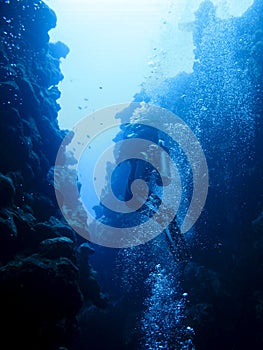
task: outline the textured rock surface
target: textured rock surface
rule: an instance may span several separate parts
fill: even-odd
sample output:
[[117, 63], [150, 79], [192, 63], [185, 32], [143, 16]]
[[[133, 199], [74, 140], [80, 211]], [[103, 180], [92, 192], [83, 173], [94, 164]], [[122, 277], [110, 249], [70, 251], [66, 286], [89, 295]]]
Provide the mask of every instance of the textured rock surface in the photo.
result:
[[263, 345], [262, 322], [262, 238], [262, 179], [263, 101], [262, 71], [263, 53], [262, 49], [263, 31], [262, 22], [263, 4], [261, 0], [255, 0], [253, 5], [242, 17], [223, 20], [216, 18], [213, 4], [206, 0], [201, 4], [196, 16], [193, 32], [195, 60], [192, 74], [183, 73], [164, 82], [147, 94], [145, 90], [135, 96], [135, 101], [148, 101], [169, 109], [185, 120], [199, 138], [208, 161], [210, 187], [205, 209], [196, 226], [196, 233], [193, 238], [191, 251], [193, 256], [192, 262], [186, 266], [184, 277], [184, 288], [188, 291], [191, 303], [188, 310], [188, 323], [196, 330], [195, 344], [198, 349], [261, 349]]
[[[25, 0], [16, 0], [0, 1], [0, 27], [1, 31], [0, 54], [0, 284], [1, 334], [0, 347], [6, 348], [5, 341], [9, 349], [21, 348], [32, 349], [57, 349], [61, 346], [68, 346], [77, 329], [76, 316], [85, 299], [99, 306], [106, 306], [90, 265], [85, 270], [78, 265], [77, 250], [79, 244], [83, 243], [62, 219], [55, 197], [52, 182], [52, 169], [58, 149], [66, 131], [58, 130], [57, 113], [60, 108], [57, 101], [60, 95], [57, 85], [63, 78], [60, 68], [60, 57], [65, 58], [69, 50], [62, 42], [49, 44], [48, 31], [56, 25], [56, 14], [41, 1]], [[85, 280], [85, 288], [80, 288]]]

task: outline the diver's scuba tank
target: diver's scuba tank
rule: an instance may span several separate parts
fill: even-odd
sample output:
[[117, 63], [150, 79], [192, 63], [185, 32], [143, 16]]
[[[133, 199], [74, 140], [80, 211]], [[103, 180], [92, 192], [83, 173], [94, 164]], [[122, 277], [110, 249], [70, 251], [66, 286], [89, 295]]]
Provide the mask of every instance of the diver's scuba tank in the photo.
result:
[[[148, 149], [149, 154], [148, 157], [149, 161], [150, 159], [154, 160], [154, 163], [157, 164], [157, 169], [161, 177], [157, 177], [156, 182], [157, 186], [168, 186], [171, 182], [171, 170], [169, 162], [169, 156], [167, 150], [165, 146], [165, 142], [162, 138], [158, 138], [158, 145], [151, 145], [149, 151]], [[158, 152], [158, 146], [164, 150], [162, 152]]]
[[[165, 152], [163, 152], [161, 153], [160, 162], [160, 174], [162, 178], [162, 185], [165, 186], [169, 185], [171, 182], [171, 171], [169, 159], [169, 155]], [[159, 139], [158, 141], [158, 145], [162, 147], [165, 151], [165, 142], [163, 139]]]

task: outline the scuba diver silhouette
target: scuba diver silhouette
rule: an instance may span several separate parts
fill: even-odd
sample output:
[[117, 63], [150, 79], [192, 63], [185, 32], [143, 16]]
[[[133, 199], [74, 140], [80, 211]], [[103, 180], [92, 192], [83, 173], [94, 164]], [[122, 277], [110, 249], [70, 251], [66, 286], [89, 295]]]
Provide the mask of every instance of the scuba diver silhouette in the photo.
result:
[[[146, 201], [137, 195], [136, 201], [144, 208], [141, 212], [144, 215], [151, 217], [157, 212], [159, 207], [162, 202], [160, 193], [160, 188], [163, 186], [168, 186], [171, 182], [171, 170], [169, 164], [168, 158], [163, 156], [164, 152], [157, 152], [157, 148], [160, 147], [170, 155], [170, 148], [167, 144], [163, 135], [156, 129], [148, 127], [144, 125], [136, 126], [130, 124], [123, 128], [123, 139], [136, 138], [148, 139], [153, 142], [145, 152], [145, 150], [141, 152], [142, 156], [141, 159], [134, 159], [128, 160], [129, 166], [127, 177], [127, 164], [126, 167], [126, 178], [124, 199], [128, 200], [132, 197], [131, 186], [134, 180], [138, 179], [142, 179], [147, 183], [149, 191], [148, 197]], [[168, 246], [173, 257], [176, 263], [189, 261], [190, 255], [185, 238], [178, 225], [176, 215], [163, 232]], [[165, 208], [161, 215], [165, 223], [166, 214], [173, 209]], [[158, 164], [158, 171], [152, 167], [151, 163]], [[127, 152], [127, 150], [119, 148], [117, 153]]]

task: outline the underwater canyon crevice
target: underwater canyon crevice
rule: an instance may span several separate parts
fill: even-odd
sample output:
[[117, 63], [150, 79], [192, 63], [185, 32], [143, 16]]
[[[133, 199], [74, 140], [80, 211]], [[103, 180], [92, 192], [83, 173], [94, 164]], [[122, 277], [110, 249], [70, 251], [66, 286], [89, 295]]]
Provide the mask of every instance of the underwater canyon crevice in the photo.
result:
[[[191, 301], [186, 308], [186, 323], [192, 326], [196, 333], [194, 339], [197, 350], [215, 349], [238, 350], [252, 348], [261, 350], [263, 337], [262, 236], [263, 223], [262, 176], [263, 119], [262, 100], [262, 55], [263, 51], [262, 2], [258, 0], [242, 17], [223, 20], [216, 18], [214, 6], [208, 1], [204, 1], [197, 13], [193, 33], [195, 48], [195, 63], [191, 74], [182, 73], [162, 83], [161, 87], [152, 92], [142, 91], [135, 96], [135, 100], [153, 103], [172, 111], [184, 119], [198, 135], [206, 153], [211, 174], [211, 184], [207, 205], [197, 225], [191, 243], [192, 260], [184, 269], [183, 283]], [[24, 0], [1, 0], [0, 5], [1, 16], [0, 73], [0, 272], [1, 342], [7, 341], [11, 348], [22, 347], [43, 350], [67, 347], [79, 336], [76, 318], [84, 303], [104, 308], [106, 303], [89, 264], [89, 255], [92, 251], [63, 220], [55, 198], [53, 184], [53, 168], [57, 152], [66, 132], [59, 129], [57, 121], [59, 91], [57, 86], [63, 77], [60, 70], [60, 59], [66, 57], [69, 49], [62, 43], [50, 44], [47, 32], [56, 25], [56, 15], [42, 1]], [[82, 337], [75, 348], [85, 349], [88, 344], [94, 348], [116, 349], [115, 343], [123, 349], [136, 349], [140, 333], [136, 328], [136, 317], [142, 304], [136, 300], [136, 273], [128, 278], [127, 293], [123, 303], [112, 304], [106, 313], [93, 309], [93, 318], [83, 321]], [[142, 260], [153, 255], [165, 264], [165, 251], [151, 244], [145, 250], [155, 248], [154, 253], [142, 254]], [[163, 283], [163, 293], [158, 299], [165, 303], [165, 294], [167, 286]], [[142, 290], [140, 298], [146, 298], [148, 290]], [[135, 259], [133, 263], [139, 269], [144, 267]], [[154, 270], [155, 259], [147, 264]], [[107, 335], [103, 340], [96, 328]]]

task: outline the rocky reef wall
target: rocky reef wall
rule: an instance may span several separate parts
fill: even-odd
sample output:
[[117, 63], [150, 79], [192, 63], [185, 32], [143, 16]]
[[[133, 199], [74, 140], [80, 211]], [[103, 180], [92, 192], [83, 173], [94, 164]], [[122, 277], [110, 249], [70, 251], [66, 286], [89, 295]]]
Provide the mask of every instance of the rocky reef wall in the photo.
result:
[[211, 1], [206, 0], [200, 6], [193, 24], [193, 36], [195, 60], [192, 74], [182, 73], [175, 77], [165, 81], [157, 88], [153, 88], [151, 92], [143, 90], [135, 96], [135, 102], [146, 101], [167, 108], [185, 120], [198, 137], [206, 155], [209, 169], [209, 191], [206, 205], [195, 229], [195, 233], [190, 242], [191, 246], [192, 261], [186, 266], [184, 274], [184, 287], [189, 292], [190, 302], [188, 312], [188, 322], [196, 330], [195, 344], [197, 349], [261, 349], [263, 342], [262, 329], [263, 325], [262, 302], [262, 212], [263, 207], [262, 180], [262, 156], [263, 116], [262, 103], [263, 99], [262, 72], [263, 52], [262, 1], [255, 0], [253, 6], [239, 18], [220, 19], [216, 17], [216, 10]]
[[78, 330], [76, 315], [84, 303], [91, 303], [104, 308], [106, 304], [88, 261], [88, 256], [92, 251], [63, 220], [54, 195], [52, 168], [61, 142], [67, 131], [61, 131], [58, 126], [57, 117], [60, 107], [57, 102], [60, 95], [58, 84], [63, 78], [60, 68], [60, 59], [65, 58], [69, 50], [62, 42], [50, 43], [48, 31], [56, 26], [56, 15], [44, 2], [29, 0], [0, 0], [0, 26], [1, 30], [0, 53], [0, 283], [1, 335], [0, 346], [5, 349], [7, 343], [9, 349], [19, 348], [48, 350], [68, 346]]

